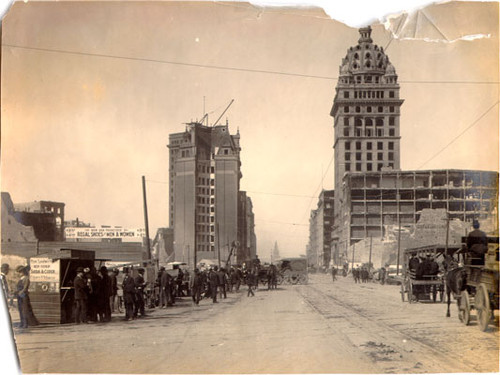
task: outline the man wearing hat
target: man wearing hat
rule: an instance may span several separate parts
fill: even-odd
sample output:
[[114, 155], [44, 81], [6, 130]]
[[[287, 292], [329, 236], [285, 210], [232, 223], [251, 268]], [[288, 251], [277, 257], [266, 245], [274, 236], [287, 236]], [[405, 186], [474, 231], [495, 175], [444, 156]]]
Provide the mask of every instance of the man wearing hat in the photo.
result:
[[76, 324], [80, 324], [82, 322], [87, 324], [88, 290], [87, 281], [84, 277], [84, 270], [82, 267], [78, 267], [76, 271], [77, 274], [75, 278], [73, 283], [75, 292], [75, 320]]
[[123, 268], [124, 278], [122, 284], [123, 296], [125, 308], [125, 316], [124, 320], [128, 321], [129, 320], [134, 318], [134, 306], [136, 289], [134, 280], [129, 274], [129, 270], [128, 266]]
[[488, 241], [485, 232], [481, 231], [479, 221], [475, 220], [473, 222], [473, 228], [474, 230], [469, 233], [466, 242], [469, 253], [472, 258], [471, 263], [473, 265], [484, 265], [484, 260], [485, 254], [488, 250]]
[[144, 289], [147, 284], [144, 279], [144, 272], [145, 272], [144, 268], [138, 268], [138, 274], [135, 278], [136, 295], [134, 314], [135, 319], [140, 311], [141, 317], [145, 317], [144, 291]]

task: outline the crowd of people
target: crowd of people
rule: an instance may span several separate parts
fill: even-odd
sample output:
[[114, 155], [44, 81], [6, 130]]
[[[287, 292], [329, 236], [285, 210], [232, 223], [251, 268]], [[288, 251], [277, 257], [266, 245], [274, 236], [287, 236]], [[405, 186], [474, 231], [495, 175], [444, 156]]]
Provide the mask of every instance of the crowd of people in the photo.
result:
[[[145, 268], [135, 268], [123, 267], [122, 271], [116, 268], [108, 270], [105, 265], [97, 269], [93, 267], [76, 267], [76, 274], [71, 284], [74, 290], [72, 306], [72, 319], [76, 324], [87, 323], [103, 323], [110, 322], [113, 313], [124, 314], [123, 319], [127, 321], [146, 316], [146, 307], [164, 309], [173, 305], [182, 297], [191, 297], [193, 304], [198, 305], [203, 298], [217, 304], [220, 299], [227, 299], [227, 294], [238, 292], [245, 285], [248, 298], [254, 296], [259, 282], [266, 283], [268, 291], [277, 289], [279, 271], [275, 265], [261, 267], [259, 263], [252, 262], [248, 265], [224, 267], [212, 266], [196, 269], [191, 273], [186, 269], [167, 270], [161, 266], [155, 276], [147, 278], [155, 280], [150, 284], [145, 280]], [[4, 297], [17, 299], [20, 318], [20, 327], [24, 328], [39, 324], [33, 312], [29, 298], [29, 266], [20, 266], [15, 270], [20, 274], [16, 290], [11, 293], [6, 277], [10, 270], [9, 264], [3, 264], [1, 274]]]

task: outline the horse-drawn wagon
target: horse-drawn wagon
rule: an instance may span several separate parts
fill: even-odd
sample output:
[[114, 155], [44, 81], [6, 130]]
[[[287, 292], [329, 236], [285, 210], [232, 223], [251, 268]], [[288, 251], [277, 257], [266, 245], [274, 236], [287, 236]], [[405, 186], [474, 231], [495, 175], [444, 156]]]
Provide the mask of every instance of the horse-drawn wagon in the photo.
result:
[[429, 245], [420, 247], [405, 249], [402, 266], [402, 273], [403, 279], [401, 285], [401, 296], [403, 303], [405, 300], [410, 303], [424, 300], [436, 302], [439, 294], [439, 300], [443, 303], [445, 286], [443, 275], [444, 271], [442, 265], [447, 255], [452, 255], [459, 247], [447, 247], [443, 245]]
[[284, 283], [287, 284], [308, 284], [308, 275], [307, 258], [285, 258], [280, 260], [278, 267], [277, 283], [280, 284]]
[[459, 313], [458, 317], [465, 325], [469, 325], [471, 318], [471, 310], [475, 309], [479, 328], [485, 332], [494, 314], [494, 310], [499, 310], [499, 237], [487, 237], [487, 249], [483, 256], [479, 258], [466, 247], [467, 238], [463, 236], [462, 241], [464, 245], [458, 253], [458, 262], [463, 263], [463, 267], [458, 267], [449, 271], [447, 278], [447, 286], [449, 290], [448, 297], [448, 307], [447, 316], [450, 316], [449, 308], [450, 302], [449, 294], [452, 292], [456, 300]]

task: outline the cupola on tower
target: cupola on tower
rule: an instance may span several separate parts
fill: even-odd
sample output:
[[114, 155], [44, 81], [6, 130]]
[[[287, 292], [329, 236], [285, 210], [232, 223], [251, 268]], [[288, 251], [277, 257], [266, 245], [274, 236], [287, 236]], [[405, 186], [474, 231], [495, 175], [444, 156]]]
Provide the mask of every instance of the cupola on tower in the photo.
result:
[[399, 97], [399, 86], [394, 66], [390, 62], [382, 47], [376, 46], [371, 38], [371, 27], [359, 29], [360, 37], [357, 45], [348, 49], [346, 57], [342, 59], [334, 102], [330, 113], [334, 120], [335, 183], [335, 188], [338, 192], [345, 172], [372, 172], [389, 169], [400, 170], [400, 108], [403, 102]]

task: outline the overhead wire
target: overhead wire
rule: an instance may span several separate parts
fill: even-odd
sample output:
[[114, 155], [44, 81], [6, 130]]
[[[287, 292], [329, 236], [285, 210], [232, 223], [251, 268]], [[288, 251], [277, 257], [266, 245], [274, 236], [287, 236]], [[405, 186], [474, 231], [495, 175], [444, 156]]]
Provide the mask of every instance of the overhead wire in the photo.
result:
[[[98, 53], [65, 50], [61, 49], [27, 46], [5, 43], [1, 47], [6, 47], [44, 52], [65, 54], [81, 56], [86, 56], [124, 60], [165, 64], [192, 67], [211, 69], [244, 72], [281, 75], [286, 76], [331, 80], [337, 80], [338, 77], [287, 72], [273, 70], [245, 68], [228, 66], [212, 65], [196, 63], [157, 59], [152, 58], [136, 57]], [[425, 80], [420, 81], [416, 80], [399, 80], [398, 83], [419, 84], [488, 84], [499, 85], [500, 81], [470, 81], [462, 80], [458, 81], [448, 80], [437, 81]]]

